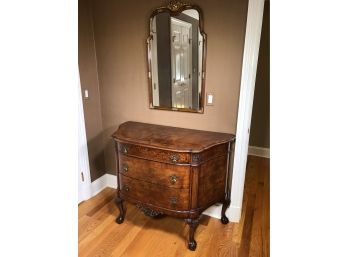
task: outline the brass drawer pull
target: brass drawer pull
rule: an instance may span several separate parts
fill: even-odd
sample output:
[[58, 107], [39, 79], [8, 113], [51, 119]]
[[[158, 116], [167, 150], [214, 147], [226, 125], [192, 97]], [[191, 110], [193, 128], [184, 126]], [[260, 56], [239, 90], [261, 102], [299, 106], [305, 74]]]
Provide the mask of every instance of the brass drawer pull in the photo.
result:
[[179, 156], [175, 154], [174, 154], [170, 156], [170, 160], [174, 163], [178, 162], [179, 160]]
[[175, 197], [171, 197], [170, 200], [171, 205], [175, 207], [177, 204], [177, 198]]
[[124, 191], [129, 192], [130, 190], [129, 186], [128, 185], [124, 185], [123, 187]]
[[178, 180], [178, 177], [175, 175], [174, 175], [170, 176], [170, 178], [171, 184], [175, 184]]
[[124, 173], [128, 172], [128, 168], [129, 169], [127, 164], [123, 164], [122, 168], [123, 172], [126, 172]]
[[125, 154], [129, 153], [128, 152], [128, 150], [126, 146], [122, 146], [122, 152]]

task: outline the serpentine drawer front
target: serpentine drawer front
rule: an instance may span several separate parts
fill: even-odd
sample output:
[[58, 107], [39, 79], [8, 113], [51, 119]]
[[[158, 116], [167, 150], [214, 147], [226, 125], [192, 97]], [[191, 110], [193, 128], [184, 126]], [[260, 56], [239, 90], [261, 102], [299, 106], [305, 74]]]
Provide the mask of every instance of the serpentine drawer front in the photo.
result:
[[157, 149], [153, 149], [146, 147], [136, 145], [120, 143], [119, 146], [119, 151], [122, 153], [126, 155], [133, 156], [146, 159], [151, 160], [173, 164], [186, 164], [190, 163], [190, 155], [187, 153], [180, 153], [168, 151], [161, 150]]
[[158, 185], [143, 181], [129, 178], [123, 175], [120, 175], [121, 188], [121, 194], [126, 198], [130, 198], [134, 200], [140, 201], [146, 204], [151, 204], [151, 205], [173, 210], [188, 210], [189, 204], [189, 189], [185, 189], [165, 188], [164, 186]]
[[230, 154], [234, 146], [235, 136], [230, 134], [179, 128], [135, 122], [127, 122], [120, 125], [117, 131], [113, 135], [117, 160], [117, 176], [118, 180], [116, 202], [120, 212], [115, 222], [121, 224], [125, 219], [125, 209], [122, 203], [126, 200], [134, 204], [148, 216], [169, 215], [184, 219], [190, 227], [188, 246], [190, 250], [195, 250], [197, 244], [194, 238], [194, 233], [199, 221], [202, 212], [213, 204], [222, 203], [221, 223], [227, 224], [228, 220], [225, 214], [230, 202], [230, 187], [228, 181], [230, 181], [230, 173], [229, 169], [231, 160]]
[[189, 187], [189, 182], [190, 166], [184, 165], [173, 165], [165, 163], [150, 161], [142, 159], [126, 156], [120, 153], [119, 158], [119, 172], [128, 177], [149, 182], [154, 184], [167, 186], [168, 187], [188, 189]]

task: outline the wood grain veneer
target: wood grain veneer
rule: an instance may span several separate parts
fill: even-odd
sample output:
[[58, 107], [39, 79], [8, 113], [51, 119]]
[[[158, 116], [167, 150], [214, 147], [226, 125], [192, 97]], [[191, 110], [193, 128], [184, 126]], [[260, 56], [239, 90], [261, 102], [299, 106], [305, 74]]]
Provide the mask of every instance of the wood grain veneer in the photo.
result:
[[190, 166], [182, 165], [176, 165], [168, 164], [160, 162], [151, 162], [147, 160], [127, 156], [121, 154], [119, 157], [119, 170], [123, 175], [155, 184], [162, 185], [169, 187], [186, 189], [189, 188], [190, 175]]
[[190, 257], [194, 256], [205, 257], [225, 256], [242, 257], [270, 257], [270, 212], [270, 180], [269, 159], [249, 155], [246, 173], [241, 218], [239, 223], [232, 223], [222, 226], [218, 219], [203, 215], [195, 235], [199, 245], [195, 252], [188, 251], [184, 245], [185, 239], [184, 235], [188, 234], [189, 226], [179, 219], [168, 216], [156, 219], [142, 215], [134, 205], [126, 203], [127, 217], [121, 226], [114, 226], [114, 218], [118, 211], [112, 199], [116, 193], [115, 189], [107, 188], [94, 197], [80, 204], [78, 208], [78, 257], [102, 256], [123, 257], [128, 256], [135, 257], [154, 256], [177, 257]]
[[236, 136], [230, 134], [171, 127], [129, 121], [120, 125], [118, 130], [112, 136], [115, 141], [115, 149], [118, 162], [117, 168], [118, 186], [116, 200], [120, 213], [116, 220], [119, 224], [123, 223], [126, 211], [122, 203], [126, 200], [134, 204], [148, 216], [157, 216], [165, 214], [176, 217], [183, 218], [190, 227], [188, 244], [189, 250], [195, 250], [196, 246], [194, 235], [202, 212], [212, 205], [219, 202], [223, 203], [221, 222], [226, 225], [228, 221], [225, 212], [230, 202], [230, 188], [228, 184], [230, 153]]

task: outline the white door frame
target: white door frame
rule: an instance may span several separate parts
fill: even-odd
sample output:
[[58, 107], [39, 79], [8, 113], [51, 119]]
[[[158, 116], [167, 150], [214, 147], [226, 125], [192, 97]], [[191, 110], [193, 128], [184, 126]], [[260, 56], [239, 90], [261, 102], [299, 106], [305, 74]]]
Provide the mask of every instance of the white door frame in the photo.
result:
[[250, 128], [252, 112], [254, 93], [258, 59], [262, 25], [264, 4], [264, 0], [249, 0], [248, 9], [246, 30], [241, 81], [239, 104], [238, 113], [235, 149], [234, 154], [233, 169], [231, 199], [231, 204], [225, 215], [233, 222], [239, 222], [241, 216], [243, 197], [244, 186], [248, 149]]
[[[88, 199], [92, 196], [90, 172], [89, 161], [87, 143], [85, 124], [83, 106], [81, 88], [80, 76], [79, 78], [78, 93], [78, 175], [78, 203]], [[81, 173], [83, 173], [83, 181], [82, 177]]]

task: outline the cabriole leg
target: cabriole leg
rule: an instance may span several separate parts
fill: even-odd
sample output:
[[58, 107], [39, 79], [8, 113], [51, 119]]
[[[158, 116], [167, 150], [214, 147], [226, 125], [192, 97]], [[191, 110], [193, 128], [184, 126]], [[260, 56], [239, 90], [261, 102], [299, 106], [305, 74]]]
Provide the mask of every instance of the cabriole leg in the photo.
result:
[[197, 244], [195, 240], [194, 239], [194, 234], [197, 227], [199, 223], [199, 219], [185, 219], [186, 223], [190, 226], [189, 233], [188, 247], [191, 251], [195, 251]]
[[224, 224], [228, 224], [229, 222], [228, 218], [226, 217], [225, 213], [230, 204], [230, 199], [226, 198], [223, 204], [221, 214], [221, 223]]
[[117, 195], [115, 199], [115, 202], [119, 210], [119, 215], [116, 220], [116, 223], [121, 224], [123, 223], [125, 215], [125, 211], [123, 203], [125, 201], [118, 196], [120, 195]]

